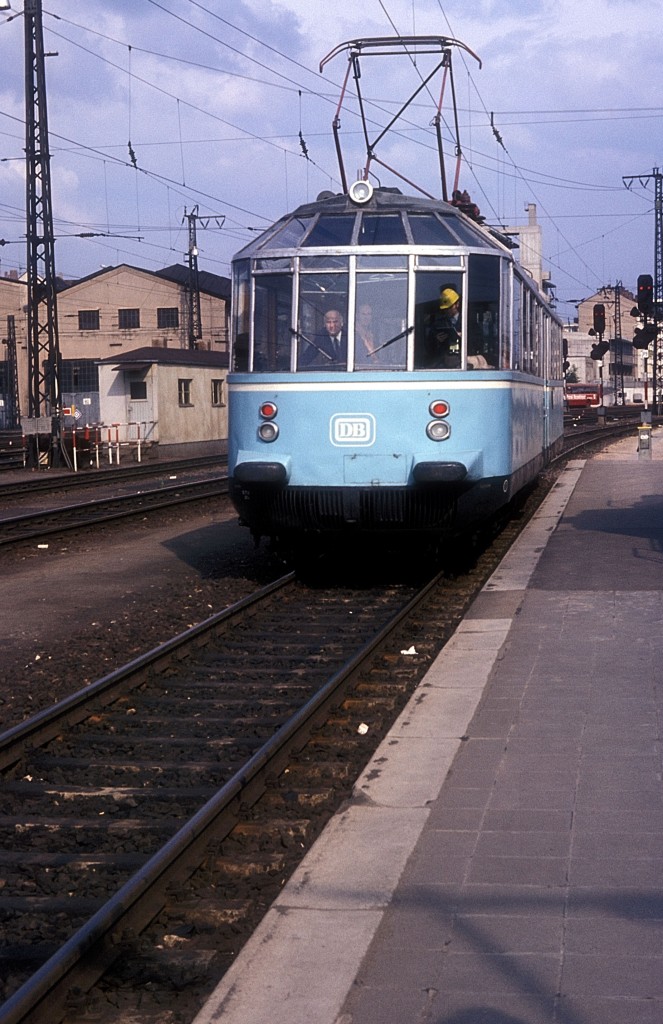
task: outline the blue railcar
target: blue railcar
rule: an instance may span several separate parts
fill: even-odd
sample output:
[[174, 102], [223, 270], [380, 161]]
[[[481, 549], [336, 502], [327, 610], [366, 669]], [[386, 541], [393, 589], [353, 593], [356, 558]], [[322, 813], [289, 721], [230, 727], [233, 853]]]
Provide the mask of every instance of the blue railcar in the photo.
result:
[[[405, 195], [397, 188], [371, 187], [371, 166], [381, 162], [375, 149], [397, 117], [384, 130], [367, 123], [364, 100], [359, 101], [367, 159], [360, 179], [348, 186], [339, 135], [341, 99], [333, 125], [343, 192], [327, 192], [279, 220], [237, 254], [233, 262], [233, 314], [229, 409], [229, 467], [231, 494], [240, 517], [257, 538], [266, 536], [295, 551], [313, 538], [401, 538], [439, 543], [494, 514], [535, 478], [561, 444], [563, 428], [562, 324], [530, 276], [517, 265], [509, 238], [486, 227], [468, 195], [455, 189], [448, 203], [441, 126], [443, 84], [452, 79], [451, 51], [458, 46], [478, 61], [465, 44], [443, 36], [361, 39], [340, 45], [320, 65], [347, 51], [348, 65], [342, 98], [351, 73], [360, 97], [360, 61], [375, 56], [434, 58], [443, 79], [435, 120], [443, 198]], [[456, 139], [456, 182], [460, 173], [461, 147]], [[401, 113], [422, 88], [419, 80]]]
[[[448, 202], [403, 195], [395, 189], [364, 189], [339, 195], [326, 194], [281, 219], [237, 255], [233, 263], [233, 314], [232, 371], [229, 377], [229, 469], [232, 497], [241, 518], [257, 537], [267, 536], [293, 547], [313, 536], [404, 535], [441, 539], [497, 511], [538, 474], [561, 444], [564, 408], [561, 323], [527, 274], [519, 268], [507, 239], [474, 221]], [[442, 357], [435, 350], [442, 294], [459, 298], [455, 344]], [[341, 322], [341, 352], [326, 351], [325, 316]]]

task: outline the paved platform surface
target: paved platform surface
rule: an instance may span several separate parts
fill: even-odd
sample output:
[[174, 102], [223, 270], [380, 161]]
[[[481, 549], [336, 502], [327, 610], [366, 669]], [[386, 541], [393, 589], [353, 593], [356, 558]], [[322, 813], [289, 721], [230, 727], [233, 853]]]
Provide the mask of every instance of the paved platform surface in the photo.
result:
[[661, 1024], [663, 1020], [663, 806], [661, 722], [663, 706], [663, 432], [654, 431], [651, 458], [641, 458], [631, 437], [590, 462], [571, 464], [522, 538], [488, 583], [357, 784], [352, 803], [330, 823], [200, 1015], [195, 1024], [599, 1024]]

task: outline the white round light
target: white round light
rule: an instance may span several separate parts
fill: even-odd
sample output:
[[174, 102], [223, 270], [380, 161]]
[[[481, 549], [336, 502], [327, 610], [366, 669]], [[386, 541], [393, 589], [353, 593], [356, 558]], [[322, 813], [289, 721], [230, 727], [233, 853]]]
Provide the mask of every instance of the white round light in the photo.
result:
[[443, 420], [430, 421], [426, 428], [426, 432], [429, 438], [434, 441], [442, 441], [447, 439], [450, 435], [451, 429], [447, 421]]
[[373, 193], [373, 188], [369, 181], [364, 180], [360, 180], [353, 183], [349, 189], [349, 196], [353, 202], [360, 204], [364, 204], [371, 200]]
[[259, 425], [258, 434], [261, 440], [265, 442], [272, 442], [278, 437], [279, 429], [277, 425], [272, 421], [267, 421]]

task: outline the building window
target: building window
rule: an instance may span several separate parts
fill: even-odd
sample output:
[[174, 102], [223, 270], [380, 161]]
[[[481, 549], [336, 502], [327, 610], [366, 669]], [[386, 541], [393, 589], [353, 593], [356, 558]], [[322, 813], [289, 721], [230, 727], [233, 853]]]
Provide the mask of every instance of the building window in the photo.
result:
[[136, 308], [118, 309], [118, 328], [121, 330], [131, 330], [140, 328], [140, 310]]
[[100, 316], [98, 308], [97, 310], [78, 310], [78, 327], [79, 331], [100, 330]]
[[178, 400], [179, 406], [192, 406], [191, 395], [191, 387], [192, 379], [184, 379], [180, 378], [178, 381]]
[[61, 364], [60, 385], [62, 391], [67, 393], [82, 392], [99, 392], [98, 367], [95, 360], [71, 360], [63, 359]]
[[221, 379], [212, 379], [211, 384], [211, 400], [213, 406], [225, 406], [223, 387], [224, 381]]
[[130, 381], [130, 400], [135, 401], [142, 401], [147, 400], [147, 385], [146, 381]]
[[159, 329], [177, 329], [179, 326], [179, 311], [177, 307], [166, 307], [162, 308], [157, 308], [157, 324]]

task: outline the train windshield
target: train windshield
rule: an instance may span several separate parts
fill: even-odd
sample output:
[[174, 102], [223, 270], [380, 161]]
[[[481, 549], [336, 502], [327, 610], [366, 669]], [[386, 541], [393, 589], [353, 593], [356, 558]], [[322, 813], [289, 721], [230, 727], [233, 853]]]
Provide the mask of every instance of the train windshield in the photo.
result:
[[427, 202], [379, 196], [376, 208], [352, 209], [344, 197], [333, 197], [340, 212], [324, 212], [315, 203], [270, 228], [238, 255], [233, 264], [233, 369], [266, 373], [319, 371], [502, 370], [511, 368], [537, 374], [549, 313], [535, 291], [515, 273], [508, 250], [471, 222]]

